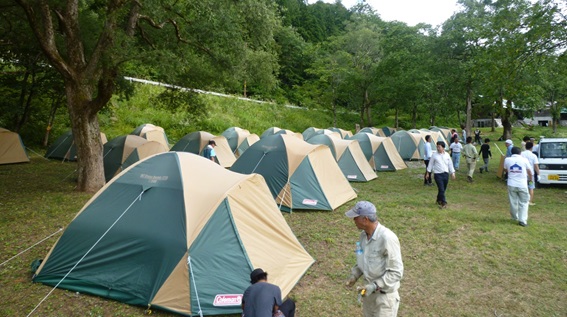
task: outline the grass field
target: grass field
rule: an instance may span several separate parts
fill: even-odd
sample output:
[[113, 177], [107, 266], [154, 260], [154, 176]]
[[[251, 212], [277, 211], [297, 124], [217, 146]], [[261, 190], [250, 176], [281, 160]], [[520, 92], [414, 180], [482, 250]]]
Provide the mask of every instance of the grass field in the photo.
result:
[[[463, 171], [457, 172], [457, 179], [450, 181], [447, 194], [448, 208], [440, 211], [435, 203], [436, 187], [424, 187], [422, 183], [423, 165], [419, 162], [410, 162], [408, 169], [392, 173], [380, 173], [378, 179], [368, 183], [352, 183], [361, 200], [370, 200], [378, 206], [380, 222], [394, 231], [400, 239], [405, 269], [400, 292], [402, 300], [398, 316], [567, 316], [567, 186], [536, 189], [536, 205], [529, 208], [529, 227], [522, 228], [510, 220], [506, 184], [494, 175], [499, 161], [498, 151], [493, 149], [495, 157], [490, 164], [491, 173], [475, 174], [475, 183], [469, 184]], [[0, 165], [0, 263], [17, 256], [0, 267], [0, 316], [26, 316], [51, 291], [51, 287], [31, 282], [30, 264], [34, 259], [43, 258], [60, 233], [20, 255], [16, 255], [69, 223], [91, 195], [73, 191], [75, 163], [64, 163], [33, 157], [31, 164]], [[332, 212], [293, 212], [284, 216], [300, 241], [316, 261], [289, 295], [297, 301], [297, 317], [362, 316], [355, 290], [343, 286], [355, 259], [353, 250], [359, 231], [343, 213], [356, 202], [352, 201]], [[144, 307], [135, 307], [97, 297], [56, 289], [31, 316], [141, 316], [146, 314]], [[154, 316], [176, 316], [167, 312], [153, 311]]]

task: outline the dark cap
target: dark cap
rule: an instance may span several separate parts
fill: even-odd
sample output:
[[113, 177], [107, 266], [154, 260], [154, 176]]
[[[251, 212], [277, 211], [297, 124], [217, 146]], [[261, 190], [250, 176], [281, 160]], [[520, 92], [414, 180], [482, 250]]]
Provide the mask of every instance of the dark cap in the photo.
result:
[[354, 218], [360, 216], [367, 216], [376, 215], [376, 210], [375, 206], [371, 203], [367, 201], [358, 201], [354, 207], [346, 212], [345, 215], [346, 216], [350, 218]]
[[216, 142], [213, 140], [209, 140], [208, 144], [211, 145], [215, 145], [216, 147]]
[[267, 277], [267, 272], [263, 271], [261, 268], [257, 268], [250, 273], [250, 279], [252, 284], [256, 283], [257, 281], [263, 278]]

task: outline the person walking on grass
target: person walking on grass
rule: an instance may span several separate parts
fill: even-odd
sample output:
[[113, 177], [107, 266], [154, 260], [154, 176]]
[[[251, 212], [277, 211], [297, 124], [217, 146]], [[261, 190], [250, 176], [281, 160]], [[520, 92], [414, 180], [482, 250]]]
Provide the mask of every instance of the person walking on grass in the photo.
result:
[[428, 166], [427, 171], [430, 178], [432, 173], [434, 177], [436, 184], [438, 188], [437, 200], [436, 201], [440, 208], [446, 208], [447, 204], [445, 194], [449, 181], [449, 175], [451, 175], [452, 179], [455, 179], [455, 170], [452, 163], [451, 159], [445, 151], [445, 142], [441, 141], [436, 142], [437, 152], [433, 153]]
[[478, 157], [478, 152], [476, 148], [472, 143], [472, 137], [468, 136], [466, 140], [466, 144], [463, 148], [462, 152], [465, 157], [468, 171], [467, 178], [468, 182], [472, 183], [473, 181], [473, 177], [476, 166], [476, 164]]
[[508, 193], [510, 204], [510, 211], [511, 217], [514, 221], [518, 221], [518, 224], [523, 227], [527, 226], [528, 212], [530, 195], [528, 189], [528, 180], [532, 178], [532, 173], [530, 164], [527, 159], [520, 155], [521, 151], [519, 147], [512, 147], [511, 151], [512, 156], [505, 159], [504, 164], [504, 168], [508, 175], [507, 183], [508, 189]]
[[399, 308], [400, 298], [398, 291], [403, 274], [403, 264], [400, 243], [396, 234], [378, 222], [376, 208], [373, 204], [367, 201], [360, 201], [344, 214], [353, 220], [357, 228], [361, 230], [359, 240], [363, 252], [357, 253], [356, 265], [351, 269], [351, 273], [346, 283], [347, 287], [352, 287], [362, 275], [365, 285], [357, 287], [357, 291], [362, 295], [363, 317], [396, 317]]
[[459, 170], [460, 163], [461, 153], [463, 147], [460, 143], [458, 138], [455, 138], [453, 143], [450, 144], [451, 155], [454, 169]]
[[490, 139], [488, 138], [487, 138], [484, 140], [484, 144], [481, 145], [480, 152], [482, 156], [484, 164], [480, 169], [480, 172], [482, 175], [483, 171], [488, 172], [489, 157], [490, 158], [492, 158], [492, 156], [489, 143], [490, 143]]
[[424, 180], [424, 185], [428, 186], [432, 186], [432, 181], [430, 176], [428, 177], [427, 169], [430, 159], [432, 155], [431, 141], [431, 137], [430, 135], [426, 135], [425, 139], [424, 148], [424, 160], [426, 171], [425, 169]]
[[530, 198], [529, 205], [535, 205], [534, 200], [534, 192], [535, 186], [539, 172], [539, 161], [537, 156], [533, 152], [533, 142], [527, 141], [525, 147], [525, 151], [521, 151], [521, 156], [527, 159], [530, 164], [532, 171], [532, 178], [528, 182], [528, 187]]
[[477, 144], [481, 144], [482, 142], [481, 135], [481, 131], [478, 127], [474, 132], [475, 138], [475, 143]]

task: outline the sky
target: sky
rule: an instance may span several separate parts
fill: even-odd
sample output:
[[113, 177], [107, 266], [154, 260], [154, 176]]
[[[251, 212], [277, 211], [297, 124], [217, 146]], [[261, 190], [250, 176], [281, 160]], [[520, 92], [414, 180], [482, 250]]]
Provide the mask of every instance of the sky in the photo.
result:
[[[410, 26], [414, 26], [421, 22], [427, 23], [436, 26], [441, 24], [451, 17], [458, 7], [457, 0], [367, 0], [366, 2], [372, 6], [375, 11], [379, 14], [382, 20], [389, 21], [395, 20], [404, 22]], [[358, 0], [340, 0], [345, 7], [349, 8], [356, 4]], [[322, 0], [326, 2], [334, 4], [335, 0]], [[317, 0], [308, 0], [310, 4], [317, 2]]]

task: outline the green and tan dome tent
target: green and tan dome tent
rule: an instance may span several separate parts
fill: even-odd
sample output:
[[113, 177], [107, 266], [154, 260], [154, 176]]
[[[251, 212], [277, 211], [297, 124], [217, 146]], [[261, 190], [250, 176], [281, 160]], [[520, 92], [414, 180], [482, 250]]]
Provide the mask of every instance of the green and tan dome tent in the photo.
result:
[[358, 133], [368, 133], [377, 136], [381, 137], [385, 137], [386, 136], [383, 130], [378, 128], [372, 127], [364, 127], [366, 128], [362, 128]]
[[167, 152], [168, 148], [156, 141], [148, 141], [147, 139], [134, 135], [126, 135], [117, 137], [106, 143], [103, 147], [103, 159], [105, 178], [107, 182], [129, 166], [143, 159], [155, 154]]
[[253, 144], [259, 140], [260, 140], [259, 136], [257, 134], [251, 133], [253, 134], [248, 135], [245, 139], [238, 147], [235, 153], [235, 157], [238, 158], [245, 151]]
[[302, 136], [304, 141], [305, 140], [306, 141], [315, 136], [318, 135], [324, 134], [325, 135], [331, 135], [335, 136], [339, 138], [342, 138], [340, 132], [333, 131], [328, 129], [323, 129], [312, 127], [310, 127], [303, 131]]
[[423, 159], [423, 154], [422, 156], [424, 142], [421, 134], [419, 130], [415, 130], [414, 133], [405, 130], [401, 130], [396, 132], [390, 136], [396, 148], [402, 159], [407, 160], [418, 160]]
[[162, 127], [153, 125], [154, 124], [143, 124], [139, 126], [133, 130], [132, 135], [136, 135], [144, 138], [150, 141], [154, 141], [158, 142], [162, 144], [169, 149], [170, 147], [166, 133]]
[[398, 130], [396, 128], [388, 127], [382, 127], [382, 131], [383, 131], [385, 137], [389, 137], [390, 136]]
[[339, 166], [339, 167], [349, 182], [367, 182], [378, 177], [363, 153], [357, 140], [344, 140], [337, 136], [318, 134], [306, 141], [311, 144], [322, 144], [329, 147]]
[[[48, 149], [45, 155], [46, 158], [51, 159], [56, 159], [64, 161], [77, 161], [77, 153], [76, 146], [74, 142], [74, 138], [71, 129], [58, 137]], [[103, 145], [107, 143], [107, 138], [105, 134], [100, 132], [101, 141]]]
[[250, 134], [248, 130], [237, 127], [232, 127], [227, 129], [221, 134], [221, 135], [225, 137], [233, 153], [237, 154], [237, 149], [246, 139]]
[[342, 129], [335, 127], [331, 127], [327, 129], [336, 132], [338, 132], [341, 136], [341, 138], [346, 139], [344, 138], [351, 137], [353, 135], [351, 131]]
[[260, 267], [270, 273], [270, 282], [280, 285], [283, 297], [288, 294], [314, 261], [298, 241], [278, 209], [262, 176], [257, 174], [245, 175], [231, 172], [204, 158], [190, 153], [166, 152], [150, 157], [131, 166], [108, 183], [87, 202], [51, 249], [36, 272], [33, 281], [74, 291], [105, 297], [129, 304], [165, 310], [188, 316], [203, 315], [235, 314], [241, 312], [240, 301], [244, 290], [250, 285], [249, 274], [255, 268]]
[[0, 165], [5, 164], [20, 163], [29, 162], [30, 160], [28, 156], [23, 143], [19, 134], [0, 127]]
[[347, 139], [352, 140], [357, 140], [366, 158], [373, 169], [377, 171], [395, 171], [407, 168], [407, 166], [399, 154], [390, 138], [376, 136], [369, 133], [358, 133]]
[[303, 140], [303, 136], [301, 133], [297, 133], [290, 130], [284, 129], [282, 129], [278, 127], [271, 127], [267, 129], [260, 135], [261, 139], [268, 136], [282, 134], [292, 135], [296, 137], [301, 140]]
[[215, 148], [216, 156], [216, 162], [220, 165], [229, 169], [236, 160], [236, 158], [227, 140], [224, 136], [214, 136], [213, 134], [203, 131], [197, 131], [188, 134], [181, 138], [171, 149], [171, 151], [179, 151], [192, 153], [201, 155], [210, 140], [214, 140], [216, 144]]
[[356, 197], [356, 194], [343, 174], [328, 147], [323, 145], [313, 145], [301, 140], [294, 136], [285, 134], [279, 134], [262, 138], [245, 151], [231, 167], [232, 171], [245, 174], [258, 173], [264, 177], [276, 202], [284, 212], [294, 209], [307, 210], [333, 210]]

